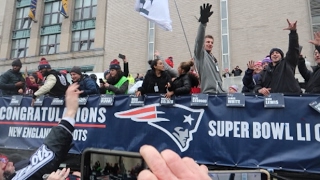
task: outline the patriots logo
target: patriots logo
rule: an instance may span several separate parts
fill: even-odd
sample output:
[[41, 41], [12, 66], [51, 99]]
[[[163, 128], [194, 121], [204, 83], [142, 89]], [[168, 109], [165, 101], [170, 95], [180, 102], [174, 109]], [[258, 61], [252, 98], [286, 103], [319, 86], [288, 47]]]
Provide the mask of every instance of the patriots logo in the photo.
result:
[[204, 111], [203, 109], [194, 109], [178, 104], [173, 105], [174, 108], [170, 108], [164, 107], [159, 104], [153, 104], [149, 105], [115, 113], [115, 117], [119, 118], [123, 118], [130, 119], [136, 122], [148, 123], [150, 125], [160, 130], [165, 133], [175, 142], [182, 152], [186, 151], [189, 147], [190, 142], [193, 140], [193, 133], [197, 132], [198, 127], [202, 118]]

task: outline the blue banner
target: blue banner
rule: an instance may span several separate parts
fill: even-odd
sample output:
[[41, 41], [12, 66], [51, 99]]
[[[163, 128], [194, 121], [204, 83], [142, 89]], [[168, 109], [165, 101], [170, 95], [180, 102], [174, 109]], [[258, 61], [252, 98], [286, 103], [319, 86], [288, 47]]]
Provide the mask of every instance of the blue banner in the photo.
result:
[[[284, 96], [285, 108], [264, 108], [264, 97], [254, 96], [245, 96], [245, 108], [227, 107], [227, 95], [209, 95], [207, 106], [191, 106], [191, 96], [176, 97], [173, 105], [168, 106], [160, 105], [160, 96], [145, 96], [144, 101], [144, 106], [130, 106], [131, 100], [128, 96], [114, 96], [113, 106], [100, 105], [100, 96], [90, 96], [85, 104], [81, 105], [77, 113], [74, 135], [74, 146], [70, 153], [80, 153], [88, 147], [104, 148], [131, 151], [138, 151], [143, 144], [151, 144], [159, 150], [170, 148], [182, 156], [191, 156], [199, 163], [254, 168], [279, 169], [286, 170], [319, 173], [320, 169], [319, 159], [320, 155], [320, 114], [308, 105], [320, 96]], [[29, 149], [35, 149], [40, 146], [52, 127], [57, 124], [65, 110], [64, 106], [51, 106], [53, 98], [45, 97], [42, 106], [30, 107], [32, 97], [23, 97], [20, 106], [10, 106], [11, 97], [1, 97], [0, 102], [0, 148]]]

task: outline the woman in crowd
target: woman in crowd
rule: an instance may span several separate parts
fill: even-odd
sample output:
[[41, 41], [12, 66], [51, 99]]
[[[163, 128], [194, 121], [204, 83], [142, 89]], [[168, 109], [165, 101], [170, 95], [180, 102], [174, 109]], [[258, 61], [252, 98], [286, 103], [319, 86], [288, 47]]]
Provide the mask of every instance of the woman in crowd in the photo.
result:
[[141, 87], [139, 87], [135, 94], [138, 96], [145, 94], [152, 93], [163, 93], [163, 94], [167, 93], [167, 88], [170, 87], [171, 82], [171, 78], [170, 76], [165, 70], [163, 62], [159, 59], [154, 59], [156, 60], [149, 61], [150, 67], [151, 65], [151, 70], [148, 70], [143, 81], [143, 83]]
[[33, 95], [33, 93], [37, 91], [39, 88], [39, 79], [37, 75], [37, 73], [33, 73], [28, 75], [27, 70], [27, 66], [25, 69], [24, 76], [25, 74], [26, 84], [26, 89], [25, 94], [28, 95]]
[[178, 72], [179, 76], [175, 79], [173, 80], [172, 84], [168, 90], [170, 90], [166, 93], [165, 97], [169, 98], [173, 95], [183, 95], [190, 94], [191, 88], [191, 81], [189, 75], [190, 68], [194, 65], [193, 61], [190, 61], [186, 62], [182, 62], [178, 68]]
[[263, 70], [262, 63], [261, 61], [255, 62], [251, 60], [252, 61], [249, 61], [247, 65], [248, 69], [245, 72], [245, 74], [242, 80], [243, 84], [244, 85], [242, 89], [242, 93], [253, 93], [253, 90], [256, 84], [256, 83], [260, 78], [260, 72]]
[[109, 70], [110, 70], [108, 80], [107, 78], [107, 82], [103, 83], [100, 83], [100, 92], [104, 92], [106, 94], [127, 94], [128, 86], [129, 83], [124, 73], [124, 72], [121, 71], [121, 68], [117, 59], [115, 59], [110, 63]]

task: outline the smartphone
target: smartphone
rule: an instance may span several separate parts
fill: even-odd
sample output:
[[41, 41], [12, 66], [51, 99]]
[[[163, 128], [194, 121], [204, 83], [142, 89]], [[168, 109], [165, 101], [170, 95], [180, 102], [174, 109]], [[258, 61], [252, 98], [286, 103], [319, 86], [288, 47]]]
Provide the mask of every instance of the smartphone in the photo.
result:
[[300, 46], [299, 44], [299, 56], [301, 54], [303, 46]]
[[83, 152], [81, 160], [81, 170], [82, 180], [95, 179], [115, 179], [119, 180], [130, 179], [137, 179], [138, 175], [142, 170], [147, 168], [146, 164], [142, 157], [139, 153], [135, 152], [121, 151], [107, 149], [91, 148], [86, 148]]
[[125, 59], [126, 56], [124, 55], [119, 53], [118, 57], [122, 59]]
[[99, 78], [99, 82], [103, 84], [105, 84], [105, 83], [102, 78]]

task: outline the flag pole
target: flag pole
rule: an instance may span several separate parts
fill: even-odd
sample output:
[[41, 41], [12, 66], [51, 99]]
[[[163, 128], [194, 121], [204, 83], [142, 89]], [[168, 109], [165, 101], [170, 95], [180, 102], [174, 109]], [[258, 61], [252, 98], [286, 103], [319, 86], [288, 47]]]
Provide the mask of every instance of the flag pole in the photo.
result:
[[186, 41], [186, 45], [187, 44], [191, 59], [192, 58], [193, 58], [190, 48], [187, 38], [184, 27], [182, 21], [179, 10], [177, 5], [176, 0], [174, 0], [175, 6], [180, 20], [180, 24], [181, 24], [184, 35]]

